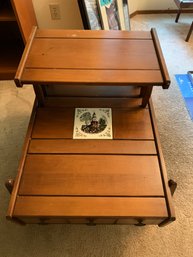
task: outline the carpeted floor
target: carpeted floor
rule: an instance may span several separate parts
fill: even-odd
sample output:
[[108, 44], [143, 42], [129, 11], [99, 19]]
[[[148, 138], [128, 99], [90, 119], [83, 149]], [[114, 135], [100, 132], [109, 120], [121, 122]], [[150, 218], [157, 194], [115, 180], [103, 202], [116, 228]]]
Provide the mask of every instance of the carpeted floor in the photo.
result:
[[168, 15], [138, 15], [131, 20], [132, 29], [139, 30], [149, 29], [154, 26], [157, 30], [161, 44], [172, 81], [171, 86], [168, 90], [155, 89], [153, 93], [153, 100], [164, 154], [169, 178], [173, 178], [178, 184], [178, 188], [174, 196], [174, 202], [177, 220], [173, 223], [165, 227], [161, 228], [155, 226], [135, 227], [136, 226], [114, 225], [90, 227], [83, 225], [48, 225], [44, 226], [36, 225], [19, 226], [8, 221], [5, 218], [9, 200], [9, 195], [4, 186], [4, 182], [7, 178], [16, 176], [16, 172], [22, 145], [28, 122], [34, 96], [30, 86], [20, 89], [16, 88], [12, 81], [0, 81], [0, 88], [0, 207], [0, 257], [112, 257], [193, 257], [193, 222], [193, 123], [188, 114], [178, 87], [173, 74], [181, 73], [185, 73], [189, 70], [193, 70], [193, 34], [188, 44], [184, 41], [192, 19], [192, 14], [182, 14], [179, 24], [174, 23], [175, 15], [166, 14]]

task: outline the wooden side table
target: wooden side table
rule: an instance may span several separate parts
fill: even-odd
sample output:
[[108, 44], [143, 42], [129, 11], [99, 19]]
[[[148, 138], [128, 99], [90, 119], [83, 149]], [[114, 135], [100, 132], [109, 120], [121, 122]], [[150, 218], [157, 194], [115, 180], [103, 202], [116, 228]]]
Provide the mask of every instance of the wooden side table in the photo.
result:
[[191, 0], [174, 0], [174, 1], [179, 9], [175, 20], [176, 24], [178, 22], [180, 15], [184, 8], [185, 9], [193, 9], [193, 1]]
[[[153, 85], [168, 88], [170, 81], [155, 31], [147, 32], [95, 31], [34, 30], [23, 55], [15, 80], [18, 86], [26, 84], [33, 84], [37, 96], [28, 130], [17, 177], [14, 184], [7, 216], [10, 219], [24, 224], [29, 223], [47, 224], [52, 223], [80, 223], [89, 225], [104, 224], [134, 224], [138, 226], [149, 224], [155, 224], [162, 226], [169, 223], [175, 219], [171, 196], [152, 105], [149, 99]], [[113, 140], [80, 139], [73, 139], [74, 112], [76, 107], [89, 108], [112, 108]], [[53, 86], [60, 91], [56, 94], [52, 94]], [[60, 90], [63, 86], [66, 90], [64, 95]], [[122, 95], [117, 98], [117, 92]], [[143, 108], [141, 109], [141, 96]]]

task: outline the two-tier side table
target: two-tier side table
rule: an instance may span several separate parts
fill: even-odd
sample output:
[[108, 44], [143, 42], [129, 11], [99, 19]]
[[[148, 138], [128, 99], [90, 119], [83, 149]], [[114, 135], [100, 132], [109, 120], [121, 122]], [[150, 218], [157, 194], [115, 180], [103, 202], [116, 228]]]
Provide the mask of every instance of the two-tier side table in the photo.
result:
[[[12, 192], [7, 217], [21, 223], [81, 223], [90, 225], [101, 224], [133, 224], [141, 226], [148, 224], [157, 224], [161, 226], [169, 223], [175, 219], [170, 190], [152, 104], [150, 98], [153, 86], [158, 86], [165, 89], [169, 87], [170, 80], [155, 29], [148, 32], [57, 30], [43, 30], [34, 28], [27, 44], [16, 75], [15, 81], [17, 85], [32, 84], [37, 95], [27, 133], [17, 175]], [[75, 108], [112, 108], [112, 118], [113, 138], [108, 140], [104, 139], [73, 139], [73, 132]]]

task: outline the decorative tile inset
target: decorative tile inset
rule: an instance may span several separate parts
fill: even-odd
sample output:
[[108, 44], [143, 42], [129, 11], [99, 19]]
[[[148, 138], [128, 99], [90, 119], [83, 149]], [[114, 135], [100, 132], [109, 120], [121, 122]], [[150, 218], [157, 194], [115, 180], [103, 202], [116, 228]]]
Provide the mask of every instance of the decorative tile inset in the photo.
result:
[[111, 108], [76, 108], [75, 111], [74, 124], [73, 139], [111, 139], [113, 138], [112, 125], [112, 113]]

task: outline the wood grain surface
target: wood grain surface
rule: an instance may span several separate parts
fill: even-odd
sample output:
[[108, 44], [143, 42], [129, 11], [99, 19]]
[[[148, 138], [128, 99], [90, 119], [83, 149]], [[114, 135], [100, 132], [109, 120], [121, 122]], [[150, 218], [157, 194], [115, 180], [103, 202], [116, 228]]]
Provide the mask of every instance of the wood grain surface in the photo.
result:
[[94, 153], [103, 154], [111, 154], [126, 155], [130, 154], [139, 155], [156, 155], [157, 153], [155, 144], [153, 140], [95, 140], [89, 140], [89, 142], [86, 140], [78, 140], [58, 139], [60, 140], [52, 139], [47, 140], [45, 139], [36, 139], [30, 141], [30, 145], [28, 151], [29, 154], [39, 154], [44, 153], [49, 154], [96, 154]]
[[143, 70], [159, 70], [159, 65], [153, 43], [151, 40], [133, 40], [105, 39], [101, 40], [95, 39], [64, 39], [47, 39], [45, 43], [43, 39], [34, 39], [30, 54], [26, 63], [26, 68], [33, 69], [33, 68], [42, 69], [52, 69], [53, 67], [56, 69], [91, 70], [98, 70], [99, 74], [103, 70]]
[[20, 185], [19, 194], [22, 195], [74, 195], [113, 196], [117, 195], [124, 196], [163, 196], [163, 191], [159, 168], [159, 164], [156, 156], [136, 156], [94, 155], [37, 155], [28, 155], [26, 159], [24, 171]]
[[21, 196], [18, 197], [15, 209], [15, 216], [38, 217], [44, 216], [49, 217], [110, 217], [128, 217], [152, 217], [156, 218], [163, 217], [167, 217], [167, 210], [165, 204], [165, 200], [162, 198], [130, 198], [114, 197], [110, 198], [106, 197], [43, 197]]
[[69, 31], [61, 30], [57, 31], [53, 30], [38, 30], [34, 39], [24, 68], [22, 68], [22, 76], [18, 79], [21, 83], [46, 84], [81, 84], [88, 83], [91, 85], [139, 85], [143, 86], [148, 85], [163, 85], [164, 82], [155, 46], [150, 32], [103, 31]]
[[[139, 139], [137, 140], [146, 139], [153, 140], [154, 138], [149, 115], [149, 110], [140, 108], [128, 109], [121, 108], [123, 109], [112, 109], [113, 134], [113, 138], [116, 139]], [[35, 123], [32, 135], [32, 138], [62, 138], [60, 139], [68, 138], [72, 138], [73, 133], [74, 115], [74, 108], [49, 108], [39, 108], [37, 112]]]
[[150, 40], [151, 38], [151, 34], [147, 31], [129, 31], [129, 33], [126, 31], [113, 31], [113, 33], [112, 33], [108, 31], [95, 30], [91, 31], [85, 30], [64, 30], [46, 29], [39, 29], [37, 32], [36, 37], [44, 39], [45, 38], [80, 38], [78, 39], [85, 38], [91, 38], [102, 39], [100, 38], [113, 39], [119, 38], [128, 39], [145, 39]]

